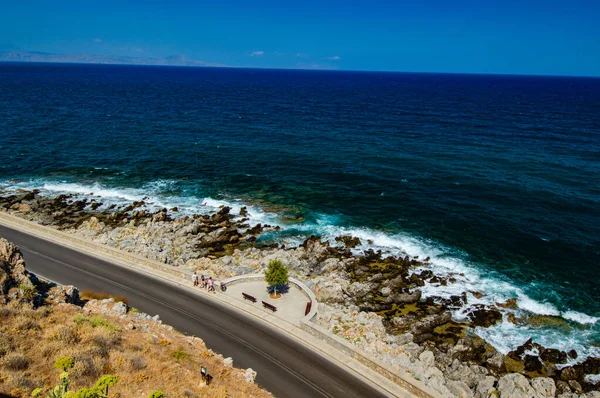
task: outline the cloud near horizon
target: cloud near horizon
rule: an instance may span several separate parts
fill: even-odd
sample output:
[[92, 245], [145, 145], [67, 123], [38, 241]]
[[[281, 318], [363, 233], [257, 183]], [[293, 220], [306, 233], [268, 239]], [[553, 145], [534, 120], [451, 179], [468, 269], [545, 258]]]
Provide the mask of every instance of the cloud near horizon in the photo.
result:
[[264, 51], [255, 51], [250, 54], [251, 57], [258, 56], [262, 56], [264, 53]]
[[99, 43], [103, 42], [103, 40], [99, 38], [94, 38], [93, 41], [95, 43]]
[[336, 56], [327, 57], [326, 59], [329, 60], [336, 61], [341, 59], [340, 57], [336, 55]]

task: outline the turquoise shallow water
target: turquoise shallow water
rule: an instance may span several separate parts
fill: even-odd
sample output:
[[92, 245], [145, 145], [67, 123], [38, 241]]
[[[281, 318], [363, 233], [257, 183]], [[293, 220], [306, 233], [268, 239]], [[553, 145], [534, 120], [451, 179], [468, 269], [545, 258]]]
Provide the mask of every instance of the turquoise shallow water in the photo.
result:
[[[487, 290], [489, 303], [517, 296], [521, 307], [532, 313], [562, 316], [569, 320], [569, 330], [512, 328], [505, 324], [495, 330], [481, 331], [498, 344], [514, 345], [528, 334], [554, 345], [578, 344], [584, 346], [599, 342], [600, 292], [596, 285], [600, 271], [600, 79], [577, 78], [456, 75], [96, 66], [1, 64], [0, 73], [0, 187], [44, 188], [48, 193], [71, 192], [100, 195], [105, 202], [120, 202], [151, 195], [157, 205], [177, 206], [189, 212], [204, 211], [202, 204], [252, 204], [254, 220], [284, 224], [283, 233], [271, 238], [295, 243], [313, 232], [328, 237], [350, 232], [378, 249], [433, 257], [436, 272], [463, 272], [466, 276], [455, 289]], [[451, 294], [451, 289], [431, 286], [426, 294]]]

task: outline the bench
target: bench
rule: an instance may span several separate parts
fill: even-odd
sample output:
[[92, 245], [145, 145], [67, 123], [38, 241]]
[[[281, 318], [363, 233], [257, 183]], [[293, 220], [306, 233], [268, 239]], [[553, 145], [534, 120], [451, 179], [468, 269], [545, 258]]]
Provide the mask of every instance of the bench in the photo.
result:
[[305, 312], [305, 316], [308, 315], [311, 310], [312, 304], [312, 303], [313, 302], [309, 301], [306, 306]]
[[254, 303], [256, 303], [257, 299], [255, 297], [248, 294], [242, 292], [242, 293], [244, 299], [252, 301]]
[[277, 307], [273, 306], [273, 305], [268, 303], [264, 301], [262, 301], [263, 307], [266, 308], [267, 308], [274, 312], [277, 311]]

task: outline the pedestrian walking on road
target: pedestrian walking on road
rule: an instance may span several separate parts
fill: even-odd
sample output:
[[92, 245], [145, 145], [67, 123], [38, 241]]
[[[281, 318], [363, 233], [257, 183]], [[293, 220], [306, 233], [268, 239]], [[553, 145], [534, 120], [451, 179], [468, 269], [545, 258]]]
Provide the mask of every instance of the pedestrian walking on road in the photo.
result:
[[193, 286], [198, 286], [199, 281], [198, 280], [198, 276], [195, 270], [192, 275], [192, 278]]
[[206, 288], [206, 282], [205, 277], [203, 274], [201, 277], [200, 283], [200, 287], [202, 288]]
[[208, 291], [211, 292], [211, 291], [215, 293], [216, 293], [213, 283], [212, 277], [209, 277], [208, 282]]

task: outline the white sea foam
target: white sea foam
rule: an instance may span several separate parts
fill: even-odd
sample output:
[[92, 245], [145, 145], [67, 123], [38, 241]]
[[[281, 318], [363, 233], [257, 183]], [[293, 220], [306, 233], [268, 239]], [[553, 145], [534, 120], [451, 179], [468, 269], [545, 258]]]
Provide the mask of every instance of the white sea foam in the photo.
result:
[[600, 319], [600, 318], [592, 316], [587, 315], [583, 313], [574, 311], [567, 311], [563, 313], [562, 312], [562, 317], [569, 320], [582, 324], [593, 324], [597, 323]]
[[584, 358], [591, 356], [600, 357], [600, 348], [589, 344], [589, 342], [592, 338], [593, 331], [586, 329], [573, 329], [566, 333], [562, 330], [547, 328], [536, 328], [531, 326], [515, 325], [507, 321], [505, 321], [488, 328], [476, 328], [475, 333], [485, 340], [499, 351], [505, 354], [519, 346], [531, 338], [536, 342], [544, 346], [558, 349], [562, 351], [576, 350], [578, 354], [578, 360], [569, 359], [568, 363], [561, 366], [566, 366], [577, 362]]
[[556, 316], [560, 316], [560, 311], [551, 304], [547, 303], [543, 303], [532, 299], [524, 293], [520, 293], [518, 296], [518, 301], [517, 301], [519, 308], [530, 312], [534, 314], [543, 315]]
[[595, 374], [597, 375], [586, 375], [585, 377], [586, 381], [590, 383], [595, 384], [599, 382], [600, 382], [600, 374]]
[[99, 209], [105, 209], [111, 205], [126, 206], [135, 201], [143, 201], [147, 204], [143, 206], [150, 211], [155, 211], [165, 208], [172, 208], [177, 207], [178, 211], [172, 216], [181, 216], [197, 214], [207, 214], [218, 210], [223, 206], [231, 207], [231, 214], [238, 214], [242, 207], [246, 207], [248, 220], [252, 224], [261, 223], [265, 224], [278, 225], [277, 215], [264, 212], [258, 207], [246, 205], [240, 201], [234, 200], [225, 200], [181, 194], [170, 194], [169, 191], [176, 191], [176, 181], [170, 180], [155, 180], [144, 184], [141, 188], [111, 187], [96, 182], [90, 184], [51, 180], [40, 179], [20, 182], [7, 181], [0, 182], [0, 188], [8, 192], [17, 192], [21, 189], [26, 190], [38, 189], [44, 196], [55, 196], [61, 194], [74, 194], [79, 198], [93, 199], [104, 204]]
[[[418, 256], [420, 260], [430, 257], [423, 267], [412, 271], [418, 273], [423, 269], [428, 269], [438, 276], [455, 278], [456, 282], [444, 285], [427, 283], [421, 289], [424, 297], [440, 297], [445, 298], [467, 292], [468, 305], [454, 311], [452, 316], [457, 320], [465, 320], [473, 305], [482, 304], [495, 307], [509, 299], [517, 299], [516, 315], [525, 318], [532, 315], [561, 316], [571, 321], [579, 323], [587, 327], [568, 330], [546, 327], [537, 327], [518, 325], [505, 321], [489, 328], [476, 328], [475, 332], [497, 349], [505, 354], [522, 344], [530, 338], [546, 347], [558, 348], [565, 351], [575, 349], [579, 354], [579, 359], [591, 356], [600, 356], [600, 349], [588, 343], [593, 340], [595, 331], [586, 326], [595, 324], [598, 318], [566, 309], [559, 309], [555, 304], [534, 299], [532, 295], [538, 287], [532, 286], [517, 287], [504, 276], [483, 268], [480, 264], [472, 263], [464, 253], [457, 253], [440, 245], [406, 234], [391, 234], [366, 228], [351, 228], [320, 221], [332, 219], [319, 217], [317, 223], [295, 226], [295, 229], [322, 236], [335, 245], [334, 237], [342, 235], [357, 236], [361, 241], [361, 245], [354, 249], [357, 253], [369, 248], [388, 254]], [[474, 292], [484, 293], [479, 297]], [[514, 311], [498, 308], [503, 311]]]

